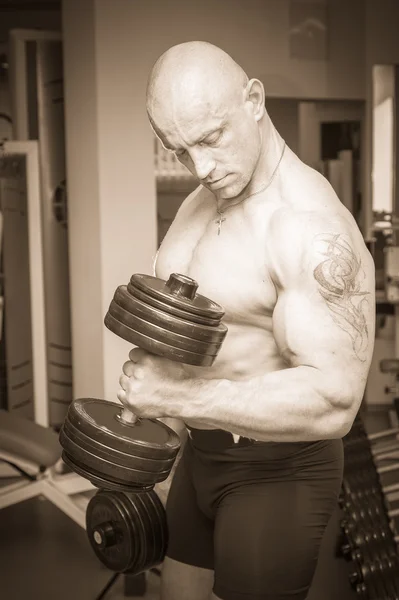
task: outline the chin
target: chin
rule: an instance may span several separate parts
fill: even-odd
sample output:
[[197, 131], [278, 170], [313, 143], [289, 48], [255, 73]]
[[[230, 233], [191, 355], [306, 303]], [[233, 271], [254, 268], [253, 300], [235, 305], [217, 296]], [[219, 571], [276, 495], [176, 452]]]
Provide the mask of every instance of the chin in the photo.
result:
[[230, 185], [219, 190], [218, 189], [216, 194], [218, 198], [225, 200], [233, 199], [236, 198], [242, 194], [243, 190], [242, 186], [236, 185]]

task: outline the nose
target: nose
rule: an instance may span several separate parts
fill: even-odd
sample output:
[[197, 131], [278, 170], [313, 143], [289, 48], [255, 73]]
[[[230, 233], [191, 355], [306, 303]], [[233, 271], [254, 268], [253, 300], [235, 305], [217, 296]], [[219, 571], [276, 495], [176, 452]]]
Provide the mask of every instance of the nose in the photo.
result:
[[216, 167], [216, 163], [210, 152], [206, 149], [193, 149], [190, 153], [191, 159], [197, 178], [202, 181], [206, 180], [215, 168]]

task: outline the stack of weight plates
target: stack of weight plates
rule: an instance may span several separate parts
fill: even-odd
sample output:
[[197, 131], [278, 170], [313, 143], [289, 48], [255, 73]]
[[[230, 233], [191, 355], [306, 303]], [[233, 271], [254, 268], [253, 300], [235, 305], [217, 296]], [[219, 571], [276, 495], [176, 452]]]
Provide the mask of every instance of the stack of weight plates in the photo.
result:
[[91, 481], [95, 486], [124, 491], [133, 491], [150, 489], [158, 482], [165, 480], [169, 474], [180, 447], [179, 437], [173, 430], [160, 421], [148, 419], [137, 421], [132, 428], [124, 425], [116, 418], [122, 408], [120, 404], [89, 398], [74, 400], [70, 406], [60, 434], [60, 442], [63, 448], [63, 459], [74, 471]]
[[90, 543], [99, 560], [109, 569], [118, 572], [136, 574], [149, 569], [161, 563], [165, 555], [167, 543], [167, 528], [165, 511], [156, 493], [152, 491], [140, 494], [126, 494], [121, 492], [105, 491], [99, 491], [89, 502], [86, 513], [86, 528]]
[[220, 306], [207, 298], [196, 293], [197, 283], [184, 275], [172, 274], [168, 281], [142, 274], [136, 274], [131, 277], [129, 284], [117, 288], [104, 321], [106, 326], [118, 336], [152, 353], [183, 363], [201, 366], [211, 366], [216, 358], [227, 332], [227, 327], [221, 322], [224, 312]]

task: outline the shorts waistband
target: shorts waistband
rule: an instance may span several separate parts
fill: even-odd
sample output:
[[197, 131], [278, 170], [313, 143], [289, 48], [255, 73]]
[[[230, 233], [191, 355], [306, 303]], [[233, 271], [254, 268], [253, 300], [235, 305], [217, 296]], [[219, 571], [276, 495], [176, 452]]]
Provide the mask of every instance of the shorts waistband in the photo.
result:
[[196, 447], [206, 450], [216, 449], [224, 449], [234, 447], [245, 447], [253, 445], [258, 442], [256, 440], [243, 436], [237, 435], [222, 429], [211, 429], [207, 430], [203, 429], [197, 429], [190, 426], [186, 425], [189, 437], [194, 443]]

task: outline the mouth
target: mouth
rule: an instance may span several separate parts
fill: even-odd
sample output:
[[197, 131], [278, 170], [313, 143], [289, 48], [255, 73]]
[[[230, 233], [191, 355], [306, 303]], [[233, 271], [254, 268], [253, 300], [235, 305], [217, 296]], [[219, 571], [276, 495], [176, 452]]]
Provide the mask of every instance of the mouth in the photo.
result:
[[227, 176], [225, 176], [221, 178], [220, 179], [211, 181], [207, 183], [207, 187], [208, 186], [214, 189], [217, 189], [223, 185], [223, 181], [225, 180]]

